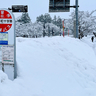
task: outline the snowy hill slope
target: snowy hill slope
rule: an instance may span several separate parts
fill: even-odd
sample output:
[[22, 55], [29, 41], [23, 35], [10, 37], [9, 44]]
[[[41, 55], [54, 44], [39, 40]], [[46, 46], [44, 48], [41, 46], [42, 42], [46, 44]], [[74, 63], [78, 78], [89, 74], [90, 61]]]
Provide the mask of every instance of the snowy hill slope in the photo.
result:
[[34, 38], [17, 38], [17, 53], [18, 73], [18, 78], [13, 81], [8, 80], [7, 75], [0, 71], [0, 96], [96, 96], [96, 53], [95, 55], [96, 49], [96, 42], [92, 43], [89, 38], [85, 38], [81, 40], [69, 37], [64, 37], [54, 36], [56, 37]]

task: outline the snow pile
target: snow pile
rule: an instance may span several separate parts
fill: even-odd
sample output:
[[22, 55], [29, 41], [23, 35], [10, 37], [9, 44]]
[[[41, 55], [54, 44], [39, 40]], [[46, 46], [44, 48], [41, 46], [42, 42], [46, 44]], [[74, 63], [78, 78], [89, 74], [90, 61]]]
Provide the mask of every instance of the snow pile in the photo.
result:
[[8, 76], [0, 70], [0, 83], [5, 82], [3, 81], [8, 80]]
[[[18, 66], [17, 64], [18, 70], [18, 78], [13, 81], [11, 81], [7, 79], [5, 83], [4, 81], [2, 84], [2, 86], [0, 86], [0, 96], [26, 96], [96, 96], [96, 56], [95, 52], [96, 46], [96, 42], [92, 43], [89, 39], [89, 37], [83, 38], [85, 39], [80, 40], [73, 38], [69, 37], [53, 36], [55, 37], [35, 38], [24, 38], [18, 37], [17, 40], [17, 60]], [[0, 75], [4, 75], [4, 73], [1, 73]], [[94, 44], [94, 49], [93, 47]]]

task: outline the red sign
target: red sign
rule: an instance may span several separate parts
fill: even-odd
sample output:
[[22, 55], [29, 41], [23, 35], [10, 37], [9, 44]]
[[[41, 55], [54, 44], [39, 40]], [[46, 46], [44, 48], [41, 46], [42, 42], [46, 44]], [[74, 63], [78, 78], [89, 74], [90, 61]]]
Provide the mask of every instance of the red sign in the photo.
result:
[[5, 32], [9, 30], [11, 28], [12, 24], [12, 17], [10, 13], [8, 11], [4, 10], [0, 10], [0, 32]]

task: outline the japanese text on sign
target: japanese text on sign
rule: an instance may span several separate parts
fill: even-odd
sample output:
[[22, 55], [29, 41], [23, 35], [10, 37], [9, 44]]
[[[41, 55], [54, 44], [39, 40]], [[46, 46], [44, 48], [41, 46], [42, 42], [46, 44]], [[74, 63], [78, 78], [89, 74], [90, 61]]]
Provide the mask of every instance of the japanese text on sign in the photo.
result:
[[14, 46], [8, 45], [3, 45], [2, 48], [2, 63], [7, 63], [14, 64]]

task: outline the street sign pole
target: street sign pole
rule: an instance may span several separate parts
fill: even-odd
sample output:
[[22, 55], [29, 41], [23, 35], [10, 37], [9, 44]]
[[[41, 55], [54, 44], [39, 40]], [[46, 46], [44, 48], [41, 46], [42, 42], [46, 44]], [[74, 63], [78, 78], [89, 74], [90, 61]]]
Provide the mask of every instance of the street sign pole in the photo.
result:
[[76, 38], [78, 38], [78, 0], [76, 0], [76, 12], [75, 10], [76, 18]]
[[9, 79], [14, 80], [14, 77], [15, 79], [17, 75], [16, 72], [17, 74], [16, 69], [16, 43], [15, 28], [15, 18], [12, 12], [7, 9], [3, 8], [5, 9], [0, 9], [0, 45], [1, 49], [0, 51], [1, 59], [0, 61], [2, 65], [1, 64], [0, 66], [2, 66], [2, 71], [3, 71], [7, 74]]
[[14, 80], [17, 76], [17, 68], [16, 55], [16, 40], [15, 27], [16, 27], [15, 22], [15, 18], [13, 14], [14, 20]]
[[63, 0], [63, 6], [65, 9], [65, 0]]
[[54, 0], [53, 1], [53, 8], [54, 6]]

